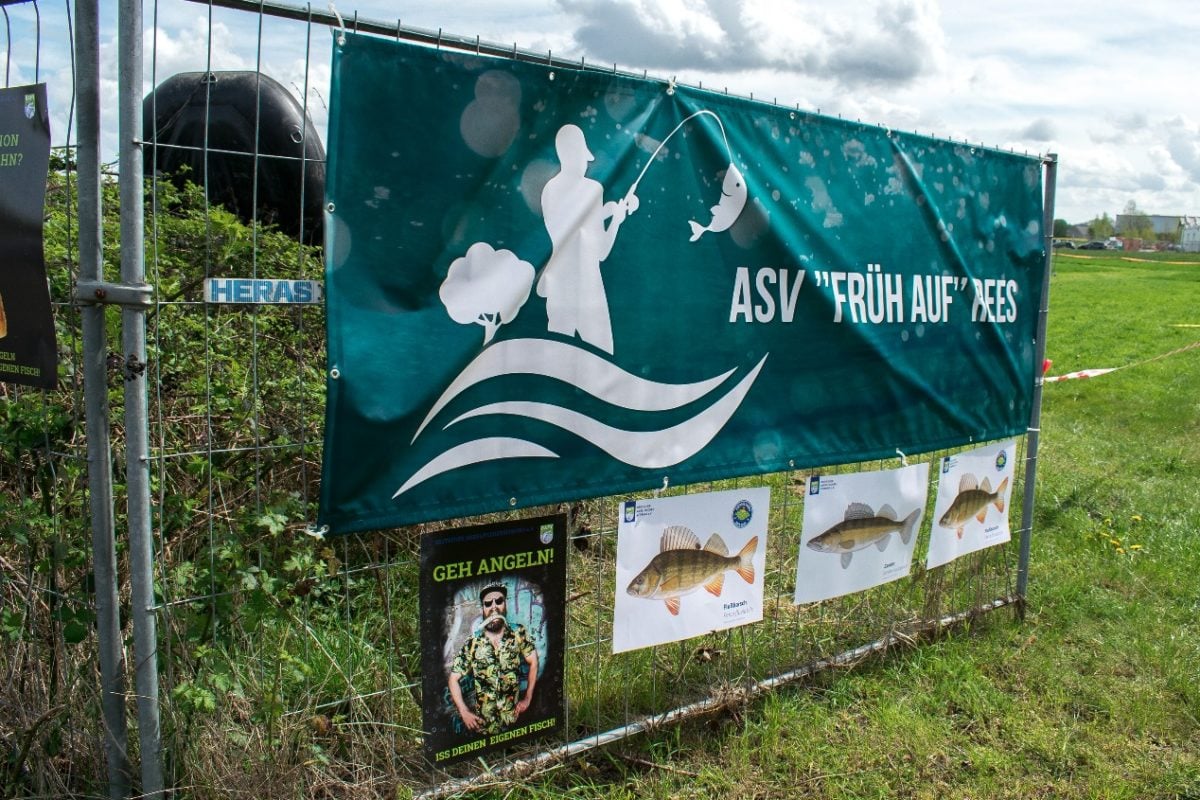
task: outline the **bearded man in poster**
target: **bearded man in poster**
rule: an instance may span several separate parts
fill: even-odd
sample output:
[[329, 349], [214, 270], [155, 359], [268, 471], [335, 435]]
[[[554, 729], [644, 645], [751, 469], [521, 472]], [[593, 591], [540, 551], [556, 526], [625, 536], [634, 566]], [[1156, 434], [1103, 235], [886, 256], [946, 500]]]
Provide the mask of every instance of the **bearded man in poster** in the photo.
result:
[[[538, 672], [538, 659], [536, 647], [527, 629], [521, 624], [510, 625], [507, 620], [507, 586], [493, 583], [480, 592], [483, 621], [482, 629], [470, 637], [460, 650], [453, 663], [449, 680], [450, 694], [459, 715], [468, 729], [477, 733], [494, 734], [514, 724], [531, 704]], [[476, 709], [471, 709], [467, 704], [461, 680], [468, 676], [473, 684]], [[528, 668], [525, 690], [521, 692], [521, 668], [523, 662]]]

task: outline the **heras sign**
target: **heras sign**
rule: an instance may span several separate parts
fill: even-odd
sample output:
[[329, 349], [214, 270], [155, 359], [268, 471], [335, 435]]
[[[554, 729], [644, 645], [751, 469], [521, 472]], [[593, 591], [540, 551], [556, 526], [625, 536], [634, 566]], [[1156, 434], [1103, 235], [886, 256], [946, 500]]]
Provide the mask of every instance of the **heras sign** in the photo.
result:
[[321, 522], [337, 533], [681, 483], [919, 452], [1019, 433], [1030, 419], [1035, 331], [1043, 271], [1041, 163], [1032, 158], [974, 148], [619, 74], [490, 58], [350, 34], [334, 48], [327, 203], [326, 278], [330, 360]]

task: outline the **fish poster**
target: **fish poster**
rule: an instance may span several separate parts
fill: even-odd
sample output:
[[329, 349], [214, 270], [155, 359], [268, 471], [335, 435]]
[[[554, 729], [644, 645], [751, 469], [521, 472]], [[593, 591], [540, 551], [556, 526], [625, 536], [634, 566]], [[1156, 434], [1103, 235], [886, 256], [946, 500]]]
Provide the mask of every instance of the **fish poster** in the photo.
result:
[[896, 469], [835, 475], [813, 475], [808, 479], [804, 503], [803, 525], [797, 565], [794, 602], [798, 604], [814, 602], [858, 592], [907, 576], [910, 572], [916, 542], [921, 529], [928, 492], [929, 463], [920, 463]]
[[53, 389], [57, 384], [57, 343], [44, 258], [43, 229], [50, 146], [49, 114], [45, 84], [0, 88], [0, 253], [4, 254], [0, 267], [0, 381]]
[[617, 653], [677, 641], [762, 620], [764, 571], [770, 499], [769, 488], [731, 490], [624, 502], [618, 530], [612, 652]]
[[1034, 343], [1046, 258], [1041, 159], [859, 123], [621, 72], [500, 57], [347, 32], [334, 38], [332, 64], [324, 253], [329, 364], [319, 520], [333, 535], [602, 496], [625, 496], [680, 485], [945, 449], [1025, 432], [1037, 374]]
[[1011, 537], [1008, 513], [1014, 478], [1016, 446], [1014, 439], [940, 459], [938, 487], [926, 566], [931, 569], [945, 564], [963, 555], [1009, 541]]
[[420, 560], [420, 605], [423, 717], [426, 758], [437, 767], [560, 733], [565, 717], [563, 678], [565, 635], [566, 517], [562, 514], [509, 522], [452, 529], [422, 536]]

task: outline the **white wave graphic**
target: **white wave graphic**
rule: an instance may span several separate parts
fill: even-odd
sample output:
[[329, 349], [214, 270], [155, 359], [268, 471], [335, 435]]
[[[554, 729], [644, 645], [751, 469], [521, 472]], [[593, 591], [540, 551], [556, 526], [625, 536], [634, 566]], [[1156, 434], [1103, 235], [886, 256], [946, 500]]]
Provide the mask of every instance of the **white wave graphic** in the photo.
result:
[[407, 480], [395, 493], [391, 498], [394, 499], [409, 489], [435, 476], [461, 467], [492, 460], [523, 457], [558, 458], [557, 454], [538, 444], [510, 437], [490, 437], [461, 444], [449, 449], [433, 459]]
[[740, 405], [767, 360], [765, 355], [751, 372], [719, 400], [690, 419], [666, 429], [654, 431], [627, 431], [610, 426], [576, 411], [559, 406], [531, 401], [511, 401], [489, 404], [465, 413], [450, 422], [446, 428], [462, 420], [492, 414], [505, 414], [530, 418], [551, 424], [573, 433], [598, 447], [619, 461], [644, 469], [664, 468], [679, 463], [694, 455], [706, 446], [725, 425]]
[[529, 374], [561, 380], [611, 404], [634, 411], [663, 411], [681, 407], [709, 393], [734, 373], [734, 369], [712, 378], [689, 384], [670, 384], [646, 380], [623, 370], [611, 362], [588, 351], [567, 343], [537, 339], [515, 339], [496, 343], [484, 349], [455, 379], [432, 406], [411, 440], [415, 440], [442, 408], [467, 388], [490, 378], [513, 374]]

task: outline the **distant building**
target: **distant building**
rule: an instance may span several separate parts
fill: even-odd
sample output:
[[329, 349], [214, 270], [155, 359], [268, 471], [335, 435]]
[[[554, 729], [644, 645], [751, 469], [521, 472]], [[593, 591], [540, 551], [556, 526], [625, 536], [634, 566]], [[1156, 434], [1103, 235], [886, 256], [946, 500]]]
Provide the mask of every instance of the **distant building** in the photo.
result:
[[1149, 219], [1156, 235], [1176, 235], [1180, 230], [1184, 217], [1180, 216], [1139, 214], [1135, 215], [1117, 214], [1115, 224], [1115, 229], [1118, 234], [1125, 233], [1135, 218], [1145, 217]]
[[1200, 217], [1191, 216], [1181, 218], [1180, 238], [1179, 243], [1182, 250], [1188, 252], [1200, 252]]

